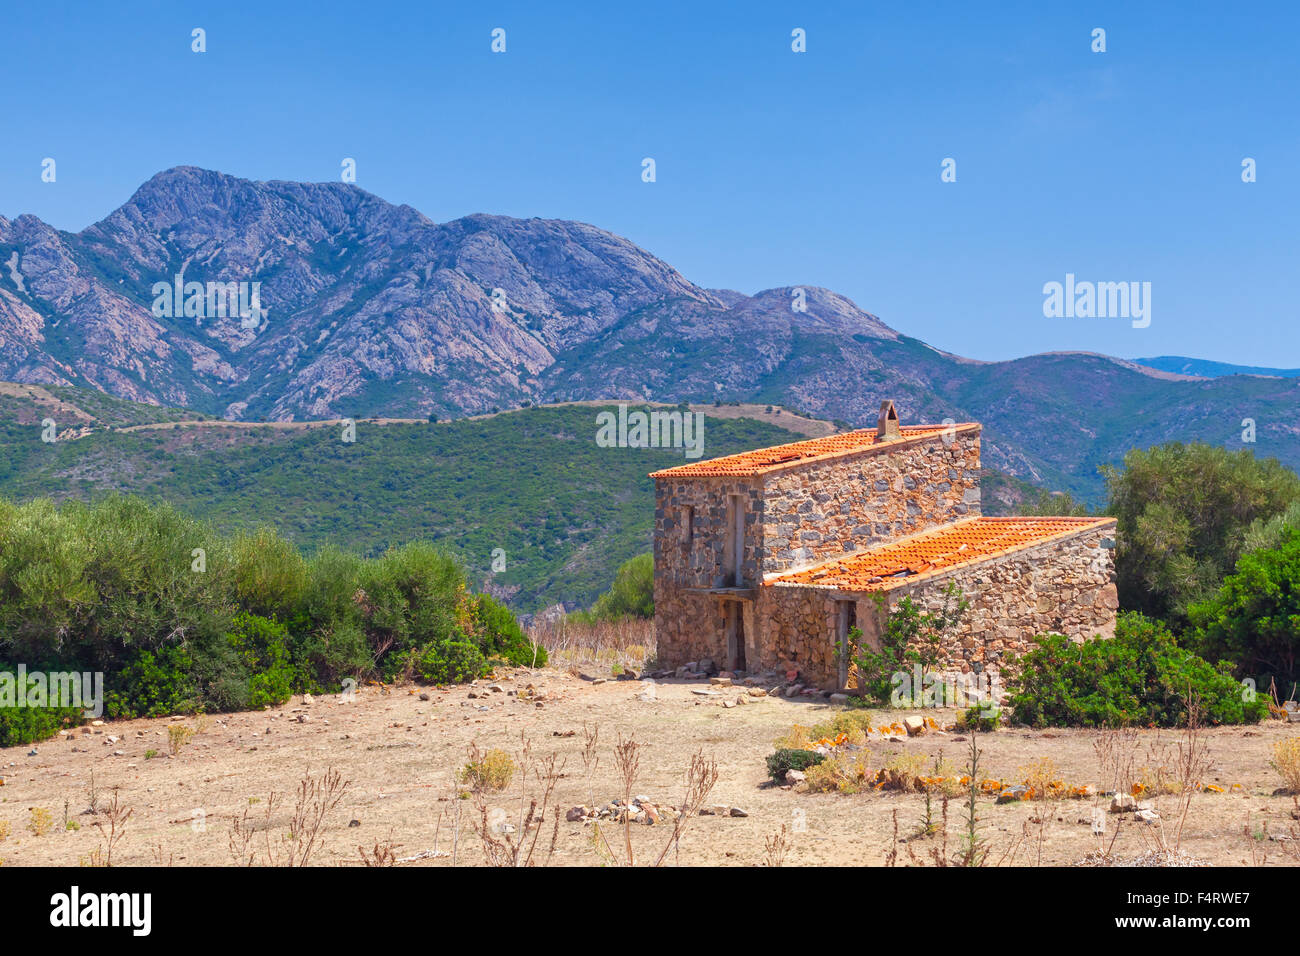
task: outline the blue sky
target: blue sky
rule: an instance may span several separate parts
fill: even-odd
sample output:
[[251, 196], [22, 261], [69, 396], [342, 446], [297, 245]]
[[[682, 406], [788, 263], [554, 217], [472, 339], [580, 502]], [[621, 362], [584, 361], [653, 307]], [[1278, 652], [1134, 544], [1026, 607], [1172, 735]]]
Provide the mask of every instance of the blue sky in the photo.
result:
[[[1181, 354], [1247, 364], [1300, 367], [1296, 282], [1300, 234], [1299, 14], [1293, 4], [997, 4], [748, 4], [127, 3], [9, 4], [3, 14], [5, 111], [0, 120], [0, 216], [33, 213], [63, 229], [78, 230], [106, 215], [158, 170], [187, 163], [255, 179], [338, 180], [343, 157], [357, 159], [358, 186], [441, 221], [476, 212], [583, 220], [629, 237], [701, 285], [751, 291], [782, 285], [820, 285], [842, 292], [898, 330], [960, 354], [993, 360], [1060, 348], [1131, 355]], [[1068, 274], [1081, 280], [1151, 282], [1151, 325], [1137, 330], [1125, 319], [1044, 318], [1042, 286]], [[190, 52], [193, 27], [207, 30], [207, 53]], [[1240, 181], [1244, 157], [1257, 160], [1258, 182]], [[806, 29], [807, 53], [791, 52], [791, 30]], [[642, 158], [656, 159], [657, 182], [641, 182]], [[490, 32], [505, 28], [507, 52], [492, 54]], [[40, 181], [45, 156], [57, 160], [57, 182]], [[940, 182], [940, 163], [955, 158], [957, 182]], [[1105, 28], [1107, 52], [1091, 52], [1091, 31]]]

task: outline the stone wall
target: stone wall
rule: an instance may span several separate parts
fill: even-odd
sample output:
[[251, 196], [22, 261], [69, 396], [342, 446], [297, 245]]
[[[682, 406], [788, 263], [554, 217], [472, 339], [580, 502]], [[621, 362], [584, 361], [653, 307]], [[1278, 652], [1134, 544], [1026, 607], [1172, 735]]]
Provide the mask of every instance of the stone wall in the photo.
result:
[[871, 547], [930, 528], [980, 514], [980, 428], [976, 425], [960, 427], [950, 434], [921, 437], [870, 447], [858, 453], [765, 474], [762, 502], [763, 545], [762, 568], [765, 574], [791, 570]]
[[[655, 627], [659, 661], [672, 666], [710, 656], [724, 666], [726, 646], [723, 612], [718, 598], [687, 589], [733, 586], [726, 545], [730, 514], [729, 495], [741, 495], [746, 511], [741, 583], [753, 587], [758, 582], [762, 542], [761, 527], [755, 517], [761, 513], [761, 486], [756, 479], [694, 478], [656, 478], [656, 503], [653, 543], [654, 571]], [[693, 535], [688, 535], [688, 508], [694, 508]]]
[[[1102, 539], [1114, 537], [1115, 524], [1111, 522], [1082, 532], [883, 592], [890, 607], [907, 595], [925, 611], [936, 611], [943, 605], [943, 589], [952, 581], [971, 603], [957, 637], [942, 649], [938, 671], [945, 675], [980, 673], [1005, 683], [1007, 667], [1034, 646], [1034, 638], [1048, 632], [1063, 633], [1079, 641], [1096, 636], [1113, 637], [1118, 604], [1113, 569], [1113, 551], [1102, 547]], [[763, 588], [759, 601], [759, 617], [765, 620], [762, 657], [769, 668], [800, 670], [802, 679], [828, 689], [839, 684], [835, 644], [837, 637], [837, 601], [856, 601], [856, 618], [865, 643], [877, 650], [884, 619], [871, 594], [797, 585], [776, 585]]]
[[[758, 653], [760, 669], [777, 671], [798, 670], [802, 681], [828, 689], [838, 689], [838, 659], [836, 652], [838, 617], [837, 599], [852, 597], [820, 588], [789, 586], [768, 586], [762, 588], [757, 603], [757, 616], [761, 622]], [[859, 604], [859, 621], [867, 608]], [[867, 607], [875, 606], [868, 600]]]
[[[764, 575], [801, 567], [979, 513], [979, 426], [968, 424], [948, 434], [905, 439], [820, 462], [789, 467], [747, 478], [699, 477], [657, 477], [654, 534], [654, 585], [659, 659], [670, 666], [707, 656], [723, 665], [727, 655], [724, 613], [717, 597], [688, 590], [734, 586], [731, 557], [726, 546], [731, 515], [730, 495], [740, 496], [745, 508], [741, 585], [758, 587]], [[747, 602], [746, 639], [766, 667], [775, 667], [779, 655], [768, 647], [773, 616]], [[693, 534], [688, 535], [688, 508], [693, 508]], [[795, 641], [781, 628], [777, 641]], [[756, 669], [755, 656], [746, 655], [749, 669]]]

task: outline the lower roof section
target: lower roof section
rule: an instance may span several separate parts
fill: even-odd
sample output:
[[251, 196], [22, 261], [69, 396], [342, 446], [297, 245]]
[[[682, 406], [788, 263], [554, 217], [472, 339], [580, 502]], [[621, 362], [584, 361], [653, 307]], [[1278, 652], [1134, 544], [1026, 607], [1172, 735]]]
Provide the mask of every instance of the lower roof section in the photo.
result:
[[1092, 529], [1115, 525], [1115, 518], [1077, 517], [976, 517], [960, 521], [823, 563], [803, 570], [782, 574], [765, 580], [764, 586], [781, 585], [816, 586], [849, 591], [882, 591], [913, 583], [918, 578], [993, 559]]

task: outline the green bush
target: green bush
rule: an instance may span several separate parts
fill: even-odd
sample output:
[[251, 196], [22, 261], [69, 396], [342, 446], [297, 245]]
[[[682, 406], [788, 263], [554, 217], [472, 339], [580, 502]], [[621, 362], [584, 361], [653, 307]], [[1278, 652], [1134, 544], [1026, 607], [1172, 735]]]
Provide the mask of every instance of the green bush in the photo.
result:
[[1238, 676], [1252, 675], [1263, 681], [1272, 676], [1285, 686], [1300, 678], [1300, 528], [1287, 528], [1277, 533], [1277, 546], [1251, 551], [1240, 558], [1233, 574], [1227, 577], [1216, 596], [1189, 607], [1189, 617], [1195, 628], [1194, 645], [1200, 653], [1230, 660], [1237, 668]]
[[83, 719], [83, 712], [75, 708], [25, 707], [0, 707], [0, 747], [16, 746], [39, 742], [57, 734], [61, 729], [79, 725]]
[[967, 709], [958, 716], [957, 722], [959, 729], [973, 729], [980, 732], [992, 732], [997, 730], [1001, 722], [1001, 709], [995, 707], [986, 711], [980, 704]]
[[1204, 444], [1172, 443], [1148, 449], [1133, 449], [1125, 455], [1122, 469], [1103, 467], [1111, 495], [1107, 511], [1118, 519], [1115, 565], [1120, 606], [1166, 620], [1181, 630], [1189, 604], [1209, 598], [1234, 568], [1249, 533], [1288, 508], [1300, 495], [1300, 477], [1274, 459], [1257, 459], [1250, 450], [1231, 450]]
[[591, 609], [590, 615], [594, 620], [607, 621], [619, 620], [626, 617], [651, 618], [654, 614], [653, 583], [653, 556], [647, 553], [628, 560], [619, 567], [610, 589], [598, 597]]
[[106, 679], [105, 710], [110, 718], [154, 717], [191, 712], [200, 704], [199, 691], [193, 675], [193, 660], [184, 648], [173, 644], [157, 651], [139, 650], [130, 655], [126, 666]]
[[[425, 543], [410, 543], [368, 560], [328, 546], [306, 561], [294, 545], [269, 528], [228, 537], [172, 508], [130, 497], [110, 496], [95, 503], [36, 501], [20, 505], [0, 500], [0, 658], [26, 662], [27, 667], [98, 672], [105, 674], [105, 706], [109, 717], [148, 717], [179, 713], [255, 708], [282, 703], [296, 690], [320, 692], [337, 688], [345, 678], [403, 675], [418, 656], [440, 683], [482, 676], [494, 660], [532, 665], [535, 652], [511, 612], [492, 598], [467, 592], [464, 570], [456, 560]], [[19, 737], [45, 727], [37, 716], [6, 717]]]
[[1017, 720], [1035, 727], [1058, 726], [1116, 727], [1125, 726], [1184, 726], [1188, 721], [1188, 703], [1194, 699], [1206, 724], [1235, 724], [1256, 722], [1266, 715], [1267, 707], [1262, 695], [1254, 700], [1232, 676], [1229, 665], [1222, 664], [1217, 668], [1177, 644], [1164, 625], [1134, 612], [1120, 614], [1113, 639], [1095, 639], [1076, 644], [1061, 634], [1040, 636], [1037, 647], [1022, 657], [1020, 671], [1010, 680], [1010, 700]]
[[286, 702], [292, 694], [293, 670], [289, 662], [288, 635], [286, 627], [275, 620], [242, 612], [234, 619], [234, 627], [227, 637], [248, 676], [244, 707], [256, 709]]
[[808, 750], [783, 748], [776, 751], [768, 757], [766, 761], [770, 777], [777, 782], [784, 782], [787, 770], [803, 771], [810, 766], [821, 763], [827, 756]]
[[545, 648], [533, 645], [523, 631], [513, 613], [506, 607], [487, 595], [480, 595], [475, 598], [474, 615], [476, 630], [480, 637], [482, 650], [486, 657], [499, 659], [514, 665], [524, 667], [544, 667], [548, 660]]
[[371, 661], [366, 635], [360, 624], [352, 620], [335, 619], [319, 625], [304, 625], [290, 647], [295, 674], [295, 688], [305, 691], [316, 693], [339, 687], [343, 679], [363, 675], [370, 669]]
[[[969, 607], [969, 602], [955, 583], [949, 583], [943, 590], [943, 605], [936, 611], [925, 611], [908, 596], [902, 597], [893, 608], [889, 608], [885, 596], [879, 593], [871, 595], [884, 624], [880, 639], [880, 651], [875, 651], [861, 641], [861, 628], [854, 627], [849, 632], [848, 643], [856, 648], [854, 663], [857, 668], [859, 685], [866, 696], [880, 702], [891, 702], [895, 687], [894, 674], [910, 672], [914, 665], [920, 665], [922, 675], [937, 665], [944, 641], [957, 631]], [[837, 647], [837, 654], [845, 653], [844, 647]], [[920, 687], [913, 689], [913, 694], [920, 694]]]
[[489, 663], [474, 644], [462, 641], [446, 641], [423, 648], [415, 659], [415, 671], [424, 681], [434, 684], [446, 684], [467, 682], [486, 675], [490, 669]]

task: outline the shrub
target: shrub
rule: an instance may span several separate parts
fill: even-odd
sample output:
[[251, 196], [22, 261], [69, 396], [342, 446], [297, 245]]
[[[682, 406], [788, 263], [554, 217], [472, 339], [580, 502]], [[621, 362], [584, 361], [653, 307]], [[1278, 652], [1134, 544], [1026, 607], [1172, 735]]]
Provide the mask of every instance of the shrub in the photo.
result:
[[1023, 784], [1031, 789], [1035, 798], [1044, 799], [1054, 796], [1063, 796], [1065, 791], [1060, 779], [1060, 772], [1052, 758], [1044, 756], [1036, 759], [1029, 764], [1019, 768], [1018, 773]]
[[823, 735], [815, 735], [812, 728], [798, 724], [794, 724], [789, 731], [779, 736], [772, 742], [777, 751], [786, 750], [810, 750], [814, 740]]
[[786, 748], [781, 748], [768, 757], [766, 761], [770, 777], [777, 782], [784, 782], [787, 771], [791, 770], [802, 771], [825, 760], [827, 756], [809, 750]]
[[1250, 701], [1226, 664], [1213, 666], [1177, 644], [1164, 625], [1132, 612], [1120, 614], [1113, 639], [1093, 639], [1077, 645], [1061, 634], [1040, 636], [1037, 647], [1022, 658], [1020, 671], [1010, 680], [1010, 701], [1018, 720], [1035, 727], [1056, 726], [1118, 727], [1123, 726], [1185, 726], [1189, 700], [1197, 702], [1205, 722], [1216, 724], [1255, 723], [1267, 714], [1267, 705], [1262, 695]]
[[1250, 450], [1231, 450], [1204, 444], [1172, 443], [1148, 449], [1133, 449], [1125, 455], [1122, 470], [1104, 467], [1110, 494], [1109, 512], [1119, 520], [1115, 566], [1120, 605], [1181, 624], [1188, 604], [1209, 597], [1235, 566], [1247, 533], [1256, 521], [1267, 521], [1300, 497], [1300, 477], [1274, 459], [1257, 459]]
[[506, 607], [487, 595], [479, 595], [474, 598], [473, 616], [483, 655], [492, 658], [497, 658], [514, 665], [524, 667], [545, 666], [547, 659], [546, 649], [538, 645], [534, 646], [523, 631], [513, 613]]
[[62, 728], [79, 725], [83, 718], [83, 712], [74, 708], [16, 707], [0, 707], [0, 747], [18, 746], [38, 742], [53, 736]]
[[820, 722], [808, 730], [808, 737], [813, 741], [829, 738], [835, 739], [843, 735], [847, 744], [862, 745], [867, 739], [867, 731], [871, 726], [870, 721], [871, 715], [869, 711], [859, 710], [857, 711], [843, 711], [837, 714], [828, 721]]
[[[872, 595], [880, 614], [884, 616], [884, 625], [880, 638], [881, 649], [876, 651], [861, 643], [862, 631], [856, 627], [849, 632], [849, 643], [857, 647], [857, 655], [854, 659], [861, 687], [866, 695], [880, 702], [890, 702], [894, 685], [893, 676], [897, 673], [910, 671], [913, 665], [920, 664], [922, 675], [936, 664], [942, 645], [960, 626], [970, 604], [955, 583], [950, 583], [943, 591], [943, 605], [935, 612], [924, 611], [908, 596], [902, 597], [892, 609], [888, 608], [885, 596], [878, 593]], [[847, 652], [841, 647], [839, 653]]]
[[982, 705], [976, 705], [959, 714], [956, 722], [959, 729], [966, 730], [974, 730], [980, 732], [994, 732], [1001, 724], [1001, 708], [991, 708], [987, 710]]
[[290, 615], [301, 605], [308, 578], [307, 565], [298, 549], [272, 529], [264, 528], [251, 533], [238, 536], [232, 544], [233, 556], [232, 581], [236, 599], [241, 607], [259, 615], [284, 618]]
[[[294, 690], [324, 691], [337, 688], [343, 679], [371, 674], [390, 676], [409, 667], [418, 653], [443, 682], [482, 676], [489, 660], [545, 664], [545, 653], [534, 650], [509, 609], [488, 597], [468, 594], [464, 571], [456, 561], [425, 543], [411, 543], [369, 561], [328, 546], [306, 561], [294, 545], [268, 528], [228, 538], [170, 507], [114, 495], [92, 504], [40, 500], [18, 505], [0, 500], [0, 659], [23, 660], [31, 669], [103, 672], [107, 715], [114, 718], [151, 717], [205, 710], [243, 709], [283, 703]], [[57, 730], [65, 714], [28, 710], [0, 715], [0, 741], [10, 744], [40, 739]]]
[[592, 606], [591, 615], [594, 620], [615, 620], [626, 617], [652, 618], [654, 614], [653, 583], [653, 555], [643, 554], [628, 560], [619, 567], [609, 590], [600, 596]]
[[246, 693], [242, 706], [248, 708], [261, 708], [286, 702], [292, 695], [293, 670], [289, 662], [288, 635], [286, 627], [275, 620], [242, 612], [235, 617], [232, 629], [226, 636], [248, 676]]
[[54, 820], [53, 813], [48, 809], [34, 806], [30, 811], [28, 829], [34, 836], [41, 837], [48, 833], [52, 826]]
[[492, 749], [480, 754], [475, 751], [470, 762], [463, 767], [459, 775], [459, 781], [473, 791], [491, 790], [496, 791], [505, 790], [513, 778], [516, 768], [515, 760], [505, 751], [498, 749]]
[[[464, 609], [464, 575], [454, 560], [426, 543], [417, 542], [387, 551], [377, 560], [365, 563], [361, 569], [358, 592], [351, 598], [360, 610], [372, 652], [382, 671], [388, 673], [400, 666], [402, 652], [448, 638], [463, 622], [458, 616]], [[385, 657], [390, 666], [384, 669]]]
[[477, 647], [473, 644], [461, 641], [446, 641], [425, 647], [415, 659], [415, 669], [419, 676], [428, 683], [443, 684], [467, 682], [483, 676], [489, 671], [489, 664]]
[[1270, 765], [1278, 772], [1286, 786], [1287, 791], [1293, 795], [1300, 795], [1300, 737], [1291, 737], [1277, 742], [1274, 746], [1274, 757]]
[[858, 793], [868, 782], [868, 753], [863, 750], [836, 754], [808, 767], [806, 771], [806, 786], [812, 792], [836, 792], [844, 794]]
[[172, 644], [155, 652], [140, 649], [129, 657], [128, 662], [110, 681], [110, 689], [105, 692], [105, 705], [108, 715], [113, 718], [155, 717], [193, 711], [199, 702], [199, 691], [192, 675], [193, 661], [187, 650]]
[[372, 663], [365, 633], [360, 624], [352, 620], [336, 619], [307, 629], [292, 641], [291, 654], [296, 676], [295, 686], [311, 692], [318, 692], [339, 686], [343, 678], [359, 676], [369, 670]]
[[187, 744], [194, 733], [193, 728], [180, 724], [170, 724], [167, 730], [170, 753], [175, 756]]
[[1195, 629], [1194, 644], [1200, 653], [1232, 661], [1238, 668], [1238, 676], [1254, 675], [1262, 679], [1270, 675], [1288, 683], [1300, 679], [1300, 590], [1300, 528], [1284, 527], [1277, 535], [1276, 547], [1257, 549], [1240, 557], [1234, 572], [1226, 578], [1215, 596], [1189, 606], [1188, 615]]

